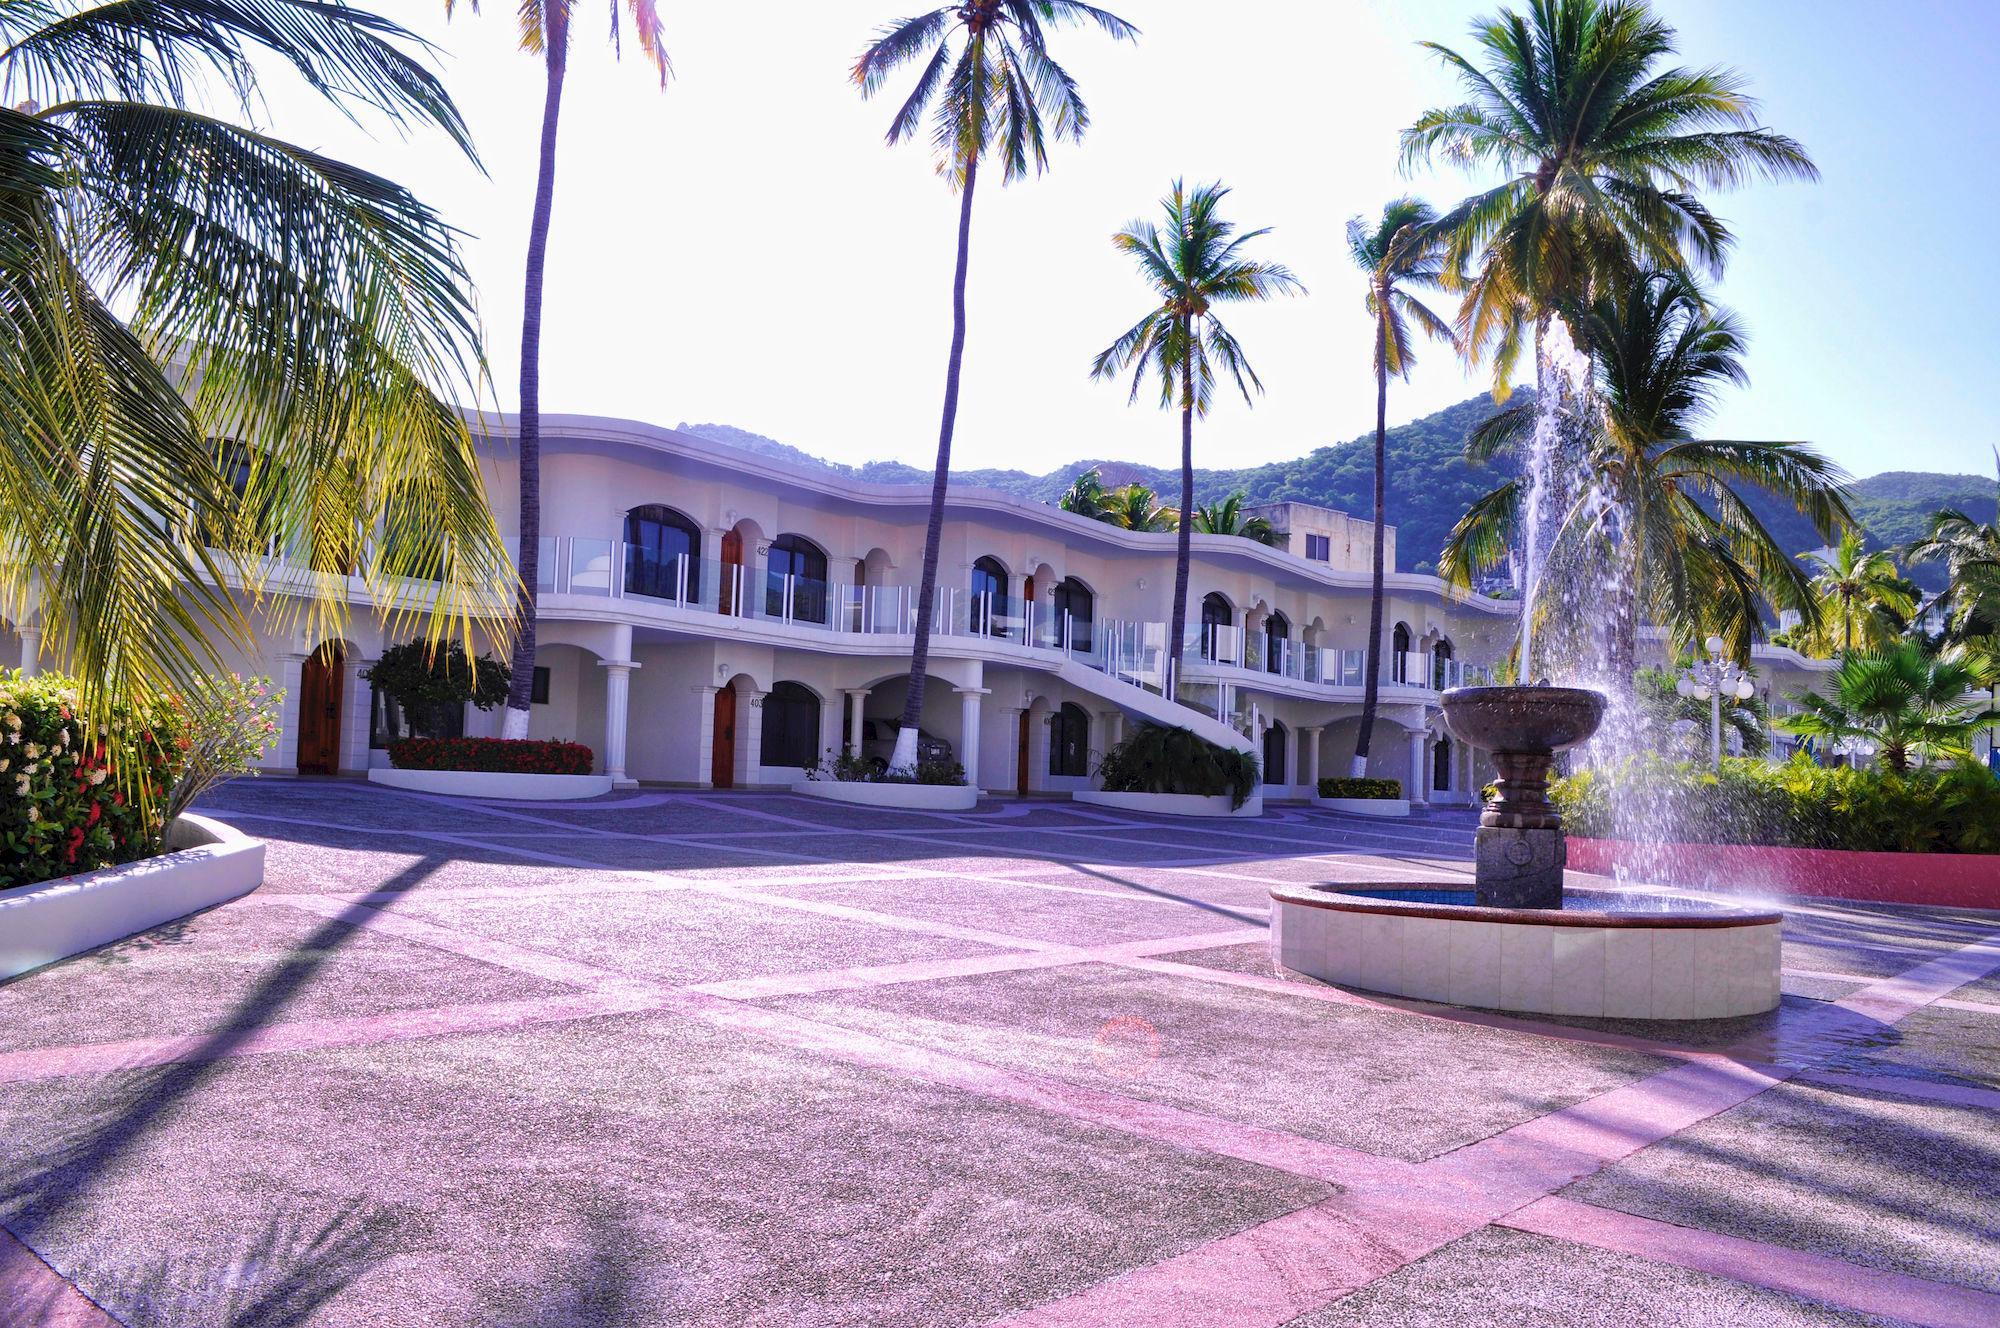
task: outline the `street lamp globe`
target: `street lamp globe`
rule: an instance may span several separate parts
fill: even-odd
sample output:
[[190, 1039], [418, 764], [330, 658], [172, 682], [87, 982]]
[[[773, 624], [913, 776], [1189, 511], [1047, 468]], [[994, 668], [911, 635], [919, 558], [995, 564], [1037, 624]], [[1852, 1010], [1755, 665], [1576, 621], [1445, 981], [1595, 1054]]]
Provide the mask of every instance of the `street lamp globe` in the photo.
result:
[[1718, 657], [1722, 654], [1725, 647], [1725, 641], [1718, 635], [1711, 635], [1703, 642], [1709, 655]]

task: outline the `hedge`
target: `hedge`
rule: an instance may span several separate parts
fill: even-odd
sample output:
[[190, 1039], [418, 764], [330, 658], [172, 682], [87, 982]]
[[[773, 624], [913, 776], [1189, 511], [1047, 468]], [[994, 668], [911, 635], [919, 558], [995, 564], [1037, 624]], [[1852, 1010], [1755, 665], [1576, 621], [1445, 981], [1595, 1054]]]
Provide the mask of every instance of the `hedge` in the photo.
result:
[[1550, 794], [1571, 833], [1585, 837], [1663, 842], [1738, 844], [1860, 851], [2000, 853], [2000, 776], [1971, 763], [1899, 774], [1872, 768], [1821, 767], [1802, 757], [1779, 765], [1742, 757], [1725, 759], [1718, 774], [1702, 763], [1676, 762], [1648, 755], [1608, 769], [1587, 769], [1552, 783]]
[[1381, 778], [1327, 777], [1320, 780], [1317, 787], [1319, 797], [1376, 800], [1399, 800], [1404, 796], [1400, 780]]
[[594, 752], [587, 746], [572, 742], [549, 740], [480, 738], [408, 738], [389, 741], [386, 748], [392, 765], [399, 769], [566, 775], [587, 775], [593, 772]]
[[1144, 723], [1103, 756], [1097, 770], [1104, 792], [1137, 792], [1205, 796], [1229, 796], [1232, 808], [1241, 808], [1258, 786], [1258, 768], [1255, 759], [1247, 752], [1214, 744], [1186, 729]]

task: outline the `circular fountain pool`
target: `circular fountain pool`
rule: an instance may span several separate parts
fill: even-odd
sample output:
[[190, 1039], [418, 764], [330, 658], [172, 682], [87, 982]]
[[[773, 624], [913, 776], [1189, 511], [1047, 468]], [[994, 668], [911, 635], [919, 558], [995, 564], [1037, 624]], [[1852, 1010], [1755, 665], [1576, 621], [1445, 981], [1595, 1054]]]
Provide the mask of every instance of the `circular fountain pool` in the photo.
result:
[[1272, 888], [1272, 952], [1282, 966], [1337, 985], [1464, 1006], [1531, 1013], [1630, 1019], [1707, 1019], [1762, 1013], [1778, 1005], [1782, 915], [1679, 896], [1613, 891], [1568, 890], [1559, 909], [1480, 907], [1472, 890], [1454, 883], [1416, 883]]

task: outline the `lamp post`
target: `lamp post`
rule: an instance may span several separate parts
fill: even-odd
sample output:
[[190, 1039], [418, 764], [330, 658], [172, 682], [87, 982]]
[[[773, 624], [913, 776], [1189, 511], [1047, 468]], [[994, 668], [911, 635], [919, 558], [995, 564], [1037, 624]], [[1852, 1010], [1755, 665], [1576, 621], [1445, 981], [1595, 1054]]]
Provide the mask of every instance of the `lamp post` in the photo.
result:
[[1724, 656], [1724, 641], [1718, 636], [1709, 636], [1704, 643], [1709, 656], [1707, 660], [1697, 659], [1677, 680], [1675, 690], [1681, 697], [1709, 701], [1711, 705], [1711, 767], [1719, 772], [1721, 753], [1722, 702], [1725, 694], [1735, 701], [1749, 700], [1756, 688], [1749, 674]]

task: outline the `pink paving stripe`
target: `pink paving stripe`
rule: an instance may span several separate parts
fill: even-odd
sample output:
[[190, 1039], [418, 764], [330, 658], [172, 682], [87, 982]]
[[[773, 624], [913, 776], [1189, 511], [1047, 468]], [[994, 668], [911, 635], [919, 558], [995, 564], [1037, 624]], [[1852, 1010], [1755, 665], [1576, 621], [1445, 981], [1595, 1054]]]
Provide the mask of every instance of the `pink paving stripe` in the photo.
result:
[[119, 1328], [117, 1321], [84, 1295], [8, 1231], [0, 1227], [0, 1310], [6, 1324], [50, 1328]]
[[1966, 1107], [2000, 1113], [2000, 1090], [1967, 1085], [1949, 1084], [1890, 1075], [1865, 1075], [1811, 1070], [1795, 1076], [1796, 1082], [1833, 1088], [1843, 1088], [1912, 1098], [1944, 1105]]
[[1989, 1015], [2000, 1015], [2000, 1004], [1946, 997], [1935, 1001], [1930, 1004], [1938, 1008], [1944, 1008], [1962, 1012]]
[[1838, 1007], [1887, 1023], [1896, 1023], [1908, 1014], [2000, 969], [2000, 934], [1995, 934], [1940, 956], [1892, 978], [1881, 980], [1832, 1004]]
[[1550, 1196], [1501, 1219], [1499, 1226], [1618, 1252], [1826, 1302], [1865, 1313], [1942, 1328], [1987, 1328], [2000, 1321], [2000, 1296], [1970, 1288], [1924, 1279], [1732, 1236], [1693, 1229]]
[[576, 993], [572, 995], [434, 1007], [370, 1016], [280, 1023], [234, 1035], [223, 1032], [16, 1051], [0, 1055], [0, 1084], [36, 1081], [74, 1075], [109, 1073], [172, 1064], [368, 1045], [445, 1035], [495, 1031], [655, 1009], [662, 1003], [657, 995], [621, 991]]

